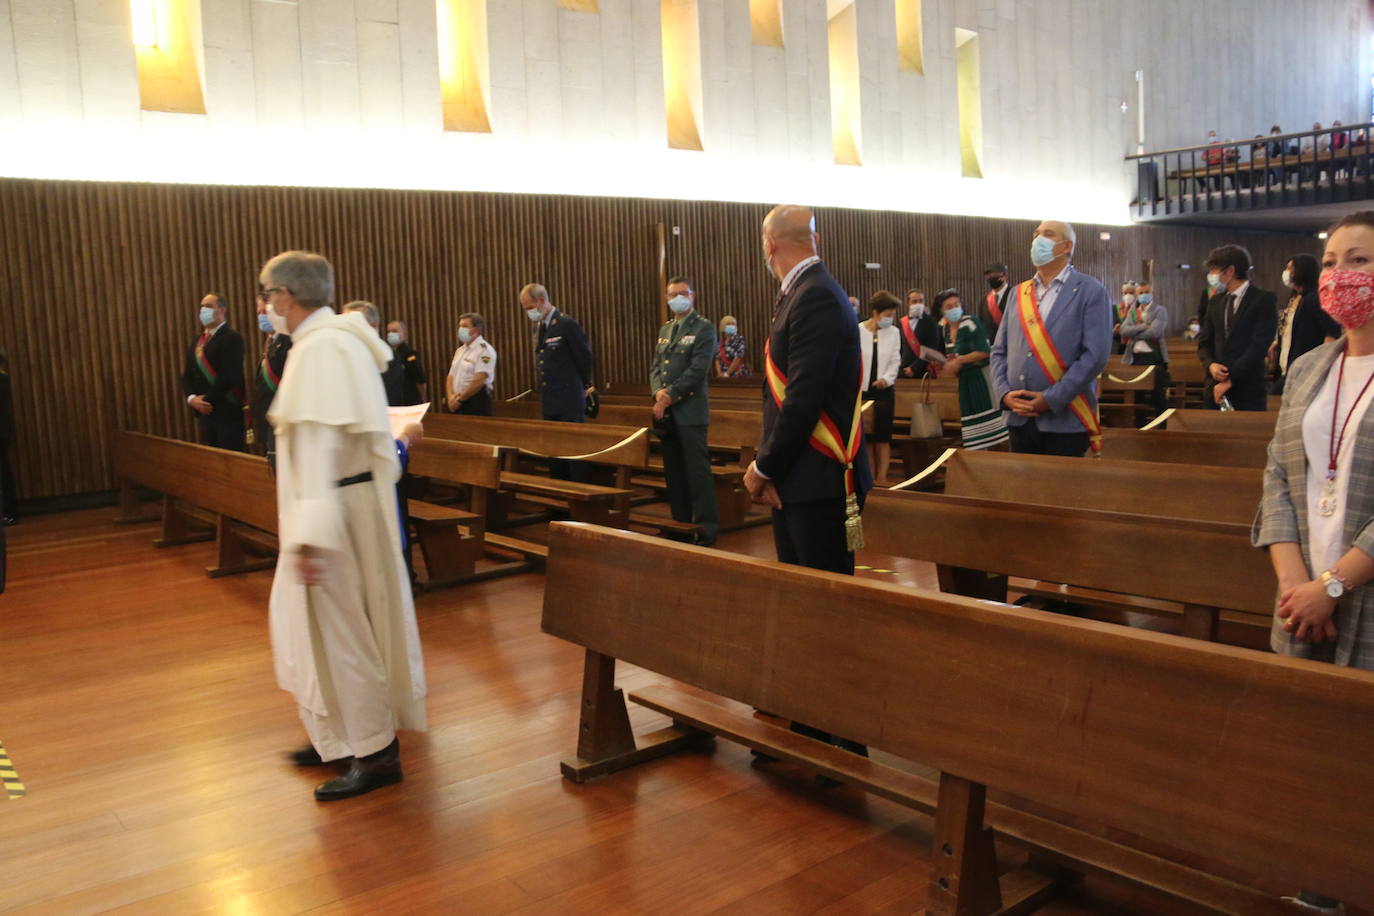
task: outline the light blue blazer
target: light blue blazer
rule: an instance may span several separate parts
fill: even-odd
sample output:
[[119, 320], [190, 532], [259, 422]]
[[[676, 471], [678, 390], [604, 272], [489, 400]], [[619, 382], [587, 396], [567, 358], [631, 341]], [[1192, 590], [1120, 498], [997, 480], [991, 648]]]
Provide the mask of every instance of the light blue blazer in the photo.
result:
[[[1059, 382], [1051, 384], [1032, 354], [1022, 329], [1015, 289], [1008, 300], [1007, 310], [998, 331], [991, 355], [993, 378], [999, 405], [1010, 391], [1024, 389], [1043, 393], [1051, 411], [1036, 418], [1038, 429], [1053, 433], [1081, 433], [1085, 428], [1067, 406], [1080, 393], [1085, 395], [1091, 407], [1096, 410], [1097, 401], [1096, 384], [1109, 359], [1112, 344], [1113, 310], [1106, 288], [1097, 280], [1071, 267], [1045, 326], [1068, 369]], [[1023, 426], [1029, 419], [1010, 412], [1004, 412], [1008, 426]]]

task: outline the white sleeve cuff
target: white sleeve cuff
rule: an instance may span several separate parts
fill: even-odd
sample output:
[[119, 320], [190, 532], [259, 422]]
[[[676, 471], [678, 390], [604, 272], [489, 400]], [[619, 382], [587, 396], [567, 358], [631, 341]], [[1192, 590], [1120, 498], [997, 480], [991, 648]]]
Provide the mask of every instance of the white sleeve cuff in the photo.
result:
[[750, 468], [761, 478], [771, 481], [771, 478], [760, 470], [755, 462], [751, 462]]

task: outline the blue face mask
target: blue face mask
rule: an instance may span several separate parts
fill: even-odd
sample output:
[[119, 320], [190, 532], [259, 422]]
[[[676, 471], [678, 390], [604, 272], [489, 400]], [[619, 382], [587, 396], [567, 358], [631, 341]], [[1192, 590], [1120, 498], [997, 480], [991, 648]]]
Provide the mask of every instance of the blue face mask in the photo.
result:
[[1214, 294], [1219, 293], [1225, 289], [1226, 285], [1219, 273], [1210, 273], [1206, 276], [1209, 287]]
[[723, 326], [723, 331], [726, 336], [734, 336], [737, 332], [737, 327], [733, 324], [728, 324]]
[[678, 295], [669, 300], [668, 305], [672, 312], [679, 315], [683, 314], [692, 308], [691, 299], [686, 296]]
[[265, 312], [257, 315], [258, 321], [258, 325], [262, 333], [272, 333], [274, 329], [271, 321], [269, 317]]
[[207, 306], [202, 306], [199, 311], [199, 319], [202, 325], [207, 327], [215, 322], [215, 309]]
[[1138, 299], [1140, 305], [1148, 305], [1152, 303], [1152, 294], [1148, 293], [1139, 294]]
[[458, 335], [459, 341], [463, 344], [467, 344], [471, 342], [472, 336], [472, 330], [466, 327], [460, 327], [458, 330]]
[[1033, 266], [1037, 268], [1044, 266], [1055, 259], [1054, 249], [1056, 245], [1055, 241], [1044, 236], [1037, 236], [1032, 242], [1030, 255]]
[[949, 307], [943, 312], [947, 322], [952, 324], [957, 323], [963, 318], [963, 310], [961, 306]]
[[386, 339], [387, 339], [388, 344], [394, 348], [399, 346], [402, 341], [401, 336], [399, 332], [388, 332]]

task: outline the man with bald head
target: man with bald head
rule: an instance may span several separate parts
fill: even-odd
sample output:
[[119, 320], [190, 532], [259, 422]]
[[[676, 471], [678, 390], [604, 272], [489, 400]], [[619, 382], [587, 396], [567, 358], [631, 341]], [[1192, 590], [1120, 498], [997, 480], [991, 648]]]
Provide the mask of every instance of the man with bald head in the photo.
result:
[[1044, 221], [1035, 229], [1030, 252], [1036, 276], [1020, 284], [1011, 297], [992, 350], [993, 377], [999, 400], [1006, 412], [1013, 452], [1081, 457], [1091, 448], [1095, 454], [1101, 451], [1101, 434], [1095, 385], [1111, 353], [1113, 318], [1111, 300], [1103, 283], [1074, 269], [1070, 262], [1077, 246], [1073, 226], [1059, 221]]
[[[848, 297], [817, 256], [818, 237], [812, 212], [806, 207], [782, 205], [770, 212], [763, 223], [762, 246], [768, 269], [781, 282], [764, 355], [765, 374], [763, 432], [756, 458], [746, 471], [744, 483], [754, 501], [771, 507], [776, 554], [781, 562], [847, 574], [854, 572], [854, 549], [863, 546], [858, 514], [872, 481], [864, 449], [858, 415], [862, 366], [858, 328]], [[861, 754], [867, 751], [862, 746], [795, 722], [792, 730]]]

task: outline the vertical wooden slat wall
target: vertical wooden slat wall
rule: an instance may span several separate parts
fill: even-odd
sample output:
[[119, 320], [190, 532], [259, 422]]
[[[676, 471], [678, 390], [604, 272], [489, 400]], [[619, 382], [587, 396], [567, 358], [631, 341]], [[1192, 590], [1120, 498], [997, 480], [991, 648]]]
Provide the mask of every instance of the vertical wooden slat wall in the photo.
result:
[[[755, 362], [777, 289], [760, 256], [759, 225], [768, 208], [761, 204], [445, 192], [93, 183], [0, 179], [0, 344], [10, 355], [18, 427], [15, 455], [21, 498], [56, 497], [112, 488], [109, 448], [114, 431], [124, 428], [191, 439], [195, 429], [179, 381], [187, 348], [198, 333], [198, 301], [209, 290], [225, 294], [231, 305], [230, 321], [248, 340], [250, 374], [261, 351], [253, 304], [259, 265], [278, 250], [302, 248], [324, 252], [337, 267], [339, 302], [369, 298], [389, 320], [405, 318], [438, 393], [456, 344], [457, 315], [469, 310], [482, 312], [499, 353], [498, 396], [509, 397], [533, 385], [532, 331], [517, 306], [517, 292], [526, 281], [546, 284], [556, 305], [583, 321], [597, 353], [599, 382], [642, 385], [660, 314], [655, 226], [667, 226], [667, 270], [693, 278], [703, 315], [737, 315]], [[862, 299], [878, 289], [958, 287], [967, 296], [983, 295], [982, 270], [989, 261], [1004, 260], [1018, 279], [1029, 275], [1028, 250], [1033, 222], [858, 210], [818, 210], [823, 256], [841, 283]], [[1259, 267], [1254, 282], [1272, 290], [1288, 255], [1320, 249], [1311, 236], [1202, 229], [1080, 226], [1077, 266], [1114, 287], [1152, 257], [1157, 265], [1156, 299], [1170, 308], [1175, 327], [1182, 327], [1204, 283], [1201, 261], [1211, 246], [1233, 241], [1248, 245]]]

